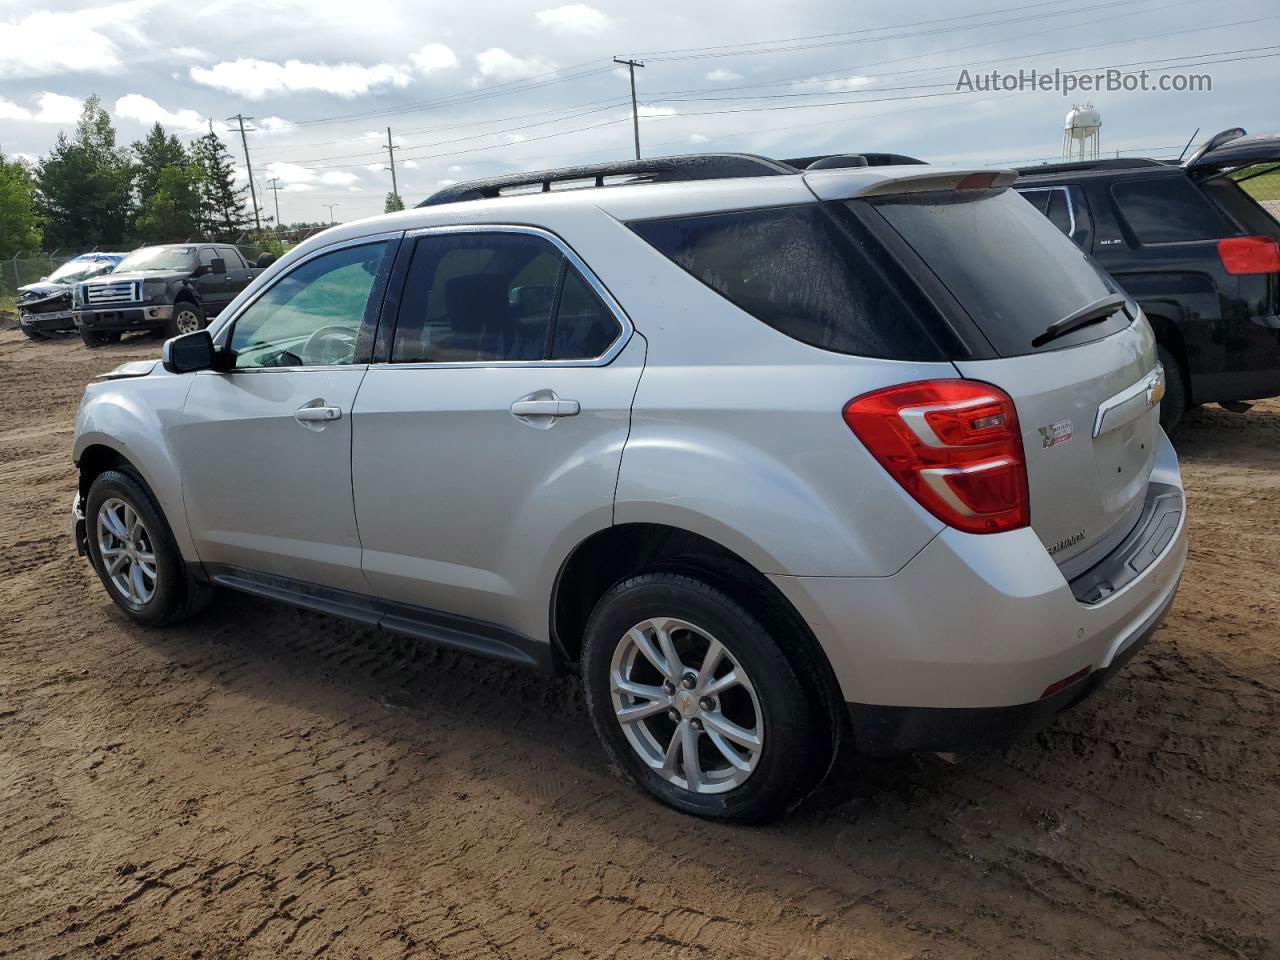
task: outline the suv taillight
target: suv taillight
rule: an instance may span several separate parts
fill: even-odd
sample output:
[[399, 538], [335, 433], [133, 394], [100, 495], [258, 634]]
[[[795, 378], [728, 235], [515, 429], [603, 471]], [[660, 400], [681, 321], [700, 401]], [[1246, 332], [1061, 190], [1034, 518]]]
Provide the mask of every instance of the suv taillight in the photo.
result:
[[851, 400], [842, 411], [845, 422], [884, 468], [925, 508], [949, 525], [969, 533], [995, 533], [1026, 526], [1029, 522], [1029, 495], [1023, 448], [1014, 403], [1005, 392], [988, 384], [966, 380], [939, 380], [905, 384], [876, 391]]
[[1218, 241], [1217, 247], [1220, 258], [1226, 271], [1233, 275], [1250, 275], [1280, 272], [1280, 246], [1274, 238], [1262, 236], [1225, 238]]

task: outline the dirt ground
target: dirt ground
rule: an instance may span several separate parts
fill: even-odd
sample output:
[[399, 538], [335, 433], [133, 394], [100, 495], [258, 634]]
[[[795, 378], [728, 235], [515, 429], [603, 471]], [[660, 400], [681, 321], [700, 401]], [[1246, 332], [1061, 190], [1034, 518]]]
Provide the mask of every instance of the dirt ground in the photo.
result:
[[1191, 557], [1175, 609], [1148, 649], [1096, 697], [1016, 749], [946, 761], [933, 755], [872, 763], [843, 758], [835, 779], [783, 822], [763, 829], [714, 826], [664, 810], [635, 793], [605, 765], [575, 685], [229, 594], [196, 622], [162, 632], [134, 627], [114, 608], [67, 536], [72, 416], [86, 380], [122, 360], [156, 355], [158, 343], [141, 339], [90, 352], [74, 340], [33, 345], [9, 328], [0, 341], [0, 957], [662, 957], [861, 958], [1280, 957], [1280, 450], [1280, 401], [1261, 404], [1242, 416], [1211, 408], [1192, 414], [1179, 441], [1191, 507]]

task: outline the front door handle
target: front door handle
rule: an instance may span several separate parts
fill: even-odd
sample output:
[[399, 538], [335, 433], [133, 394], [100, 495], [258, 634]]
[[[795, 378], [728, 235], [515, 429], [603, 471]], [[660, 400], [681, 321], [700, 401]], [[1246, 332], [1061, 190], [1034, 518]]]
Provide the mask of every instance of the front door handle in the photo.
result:
[[580, 405], [576, 400], [554, 399], [524, 399], [513, 402], [510, 407], [510, 412], [517, 417], [546, 417], [553, 418], [577, 416], [580, 412]]
[[322, 401], [314, 401], [295, 411], [294, 417], [298, 421], [304, 423], [326, 422], [335, 421], [341, 418], [342, 412], [339, 407], [327, 405]]

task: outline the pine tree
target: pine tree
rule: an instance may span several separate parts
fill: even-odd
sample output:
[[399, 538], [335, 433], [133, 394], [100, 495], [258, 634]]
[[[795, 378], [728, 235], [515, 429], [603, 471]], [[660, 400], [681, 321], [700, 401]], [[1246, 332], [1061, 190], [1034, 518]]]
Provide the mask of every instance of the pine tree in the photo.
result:
[[148, 133], [146, 138], [133, 144], [132, 151], [136, 160], [135, 175], [135, 184], [140, 202], [144, 203], [156, 190], [161, 171], [167, 167], [180, 167], [188, 162], [187, 151], [177, 137], [167, 133], [158, 121]]
[[403, 200], [397, 193], [389, 192], [386, 197], [384, 204], [384, 213], [403, 211], [405, 207]]
[[8, 161], [0, 154], [0, 258], [7, 258], [39, 250], [42, 242], [34, 195], [35, 185], [29, 169], [20, 161]]
[[252, 219], [244, 206], [249, 186], [235, 187], [234, 161], [228, 149], [211, 127], [210, 132], [196, 140], [192, 147], [193, 159], [200, 169], [201, 187], [200, 220], [205, 230], [226, 240], [234, 240]]
[[133, 214], [132, 164], [127, 154], [116, 147], [116, 134], [109, 115], [95, 94], [86, 99], [73, 139], [60, 132], [51, 154], [42, 160], [36, 173], [38, 210], [45, 222], [45, 241], [53, 247], [74, 248], [98, 244], [117, 246], [125, 241]]
[[201, 203], [202, 171], [195, 163], [185, 162], [163, 166], [158, 173], [151, 193], [145, 197], [138, 211], [135, 228], [140, 239], [149, 242], [179, 242], [199, 237], [201, 233]]

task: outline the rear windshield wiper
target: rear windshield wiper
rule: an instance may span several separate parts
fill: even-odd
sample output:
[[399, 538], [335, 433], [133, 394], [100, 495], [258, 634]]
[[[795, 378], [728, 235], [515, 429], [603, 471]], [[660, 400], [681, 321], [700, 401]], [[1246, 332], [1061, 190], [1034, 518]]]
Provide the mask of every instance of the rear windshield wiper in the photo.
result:
[[1034, 348], [1038, 348], [1058, 338], [1092, 324], [1104, 321], [1126, 304], [1126, 297], [1122, 294], [1114, 294], [1098, 300], [1072, 313], [1053, 323], [1042, 333], [1033, 339], [1030, 345]]

